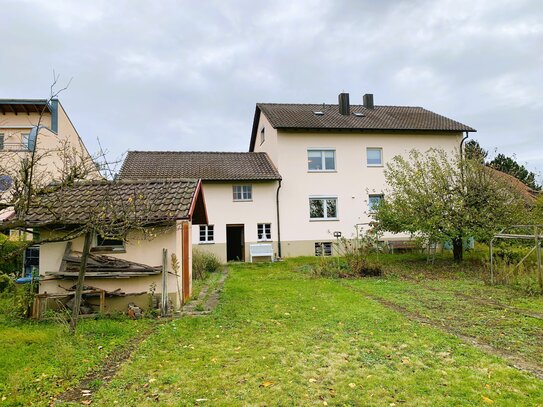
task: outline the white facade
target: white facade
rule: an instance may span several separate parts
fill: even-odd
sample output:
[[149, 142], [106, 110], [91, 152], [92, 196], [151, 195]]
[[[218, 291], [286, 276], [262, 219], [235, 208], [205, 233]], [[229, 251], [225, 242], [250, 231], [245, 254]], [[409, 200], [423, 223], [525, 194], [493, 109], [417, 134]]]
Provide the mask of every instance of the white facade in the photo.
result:
[[[276, 194], [278, 186], [278, 181], [250, 181], [208, 182], [204, 181], [203, 186], [208, 216], [208, 225], [194, 226], [192, 234], [193, 248], [214, 253], [221, 261], [234, 260], [239, 257], [241, 261], [249, 259], [249, 248], [251, 244], [260, 243], [272, 243], [277, 255], [277, 223]], [[251, 192], [251, 199], [235, 199], [233, 187], [250, 186]], [[263, 231], [259, 237], [258, 229], [260, 224]], [[236, 231], [242, 232], [241, 236], [237, 235]], [[237, 253], [240, 249], [242, 253]]]
[[[373, 199], [386, 192], [384, 165], [396, 155], [405, 155], [412, 149], [423, 151], [433, 148], [441, 148], [453, 154], [459, 147], [462, 136], [462, 132], [423, 132], [417, 133], [342, 131], [287, 131], [274, 129], [263, 113], [260, 116], [254, 152], [267, 152], [283, 177], [280, 193], [281, 245], [283, 257], [315, 254], [315, 242], [334, 242], [333, 232], [340, 232], [345, 237], [353, 237], [356, 233], [356, 225], [370, 222], [372, 218], [369, 208], [370, 195]], [[310, 152], [325, 151], [332, 152], [335, 158], [333, 168], [320, 170], [310, 170], [308, 162]], [[336, 212], [327, 218], [316, 219], [310, 217], [310, 199], [336, 202]], [[382, 152], [381, 164], [368, 164], [368, 149]], [[259, 139], [264, 128], [264, 143]]]

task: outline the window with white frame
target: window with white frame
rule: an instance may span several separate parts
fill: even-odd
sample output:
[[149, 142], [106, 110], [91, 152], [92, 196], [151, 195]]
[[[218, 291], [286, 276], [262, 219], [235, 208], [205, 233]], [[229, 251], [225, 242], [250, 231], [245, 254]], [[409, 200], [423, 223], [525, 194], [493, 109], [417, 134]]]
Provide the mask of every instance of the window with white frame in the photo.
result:
[[257, 232], [258, 240], [261, 241], [267, 241], [271, 240], [271, 223], [261, 223], [257, 224]]
[[336, 167], [335, 150], [333, 149], [307, 149], [308, 157], [308, 171], [335, 171]]
[[200, 225], [199, 230], [199, 242], [202, 243], [213, 243], [214, 241], [214, 225]]
[[332, 256], [332, 242], [315, 242], [315, 256]]
[[252, 199], [252, 185], [236, 185], [234, 186], [233, 187], [233, 200], [236, 201], [251, 201]]
[[310, 219], [318, 220], [320, 219], [324, 220], [329, 219], [337, 219], [337, 197], [309, 197], [309, 205]]
[[260, 144], [263, 144], [265, 140], [265, 127], [262, 127], [261, 131], [260, 132]]
[[369, 212], [373, 212], [372, 213], [376, 211], [377, 207], [382, 200], [384, 196], [383, 194], [370, 194], [368, 197], [368, 206]]
[[382, 148], [377, 148], [371, 147], [373, 148], [367, 148], [367, 155], [366, 153], [367, 161], [367, 165], [370, 166], [381, 166], [383, 165]]

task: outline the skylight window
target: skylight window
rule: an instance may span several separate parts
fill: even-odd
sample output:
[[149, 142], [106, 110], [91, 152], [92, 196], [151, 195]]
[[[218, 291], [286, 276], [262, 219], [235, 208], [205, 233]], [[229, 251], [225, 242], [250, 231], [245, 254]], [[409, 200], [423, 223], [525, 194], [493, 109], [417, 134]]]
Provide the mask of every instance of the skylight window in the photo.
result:
[[353, 112], [353, 115], [359, 117], [364, 117], [365, 115], [363, 113], [357, 112]]
[[324, 114], [324, 112], [322, 111], [314, 111], [313, 113], [317, 116], [323, 116]]

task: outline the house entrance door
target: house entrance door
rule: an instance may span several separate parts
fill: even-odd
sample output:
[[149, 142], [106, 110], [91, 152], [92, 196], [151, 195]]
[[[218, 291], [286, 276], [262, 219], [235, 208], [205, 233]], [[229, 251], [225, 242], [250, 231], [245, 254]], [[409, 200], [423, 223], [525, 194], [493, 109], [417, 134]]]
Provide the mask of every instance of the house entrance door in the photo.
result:
[[244, 254], [245, 253], [244, 246], [244, 225], [226, 225], [226, 234], [227, 256], [227, 261], [245, 261]]

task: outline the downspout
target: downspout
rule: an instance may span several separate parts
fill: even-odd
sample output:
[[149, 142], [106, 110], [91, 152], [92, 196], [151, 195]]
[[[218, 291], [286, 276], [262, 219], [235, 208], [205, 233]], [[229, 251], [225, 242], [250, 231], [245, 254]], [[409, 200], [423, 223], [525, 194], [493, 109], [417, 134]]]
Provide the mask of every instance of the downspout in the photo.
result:
[[460, 154], [461, 160], [463, 157], [463, 145], [465, 141], [469, 136], [469, 131], [468, 133], [466, 130], [465, 135], [461, 141], [460, 146]]
[[278, 186], [276, 192], [276, 202], [277, 222], [277, 226], [278, 246], [278, 258], [282, 258], [281, 242], [280, 223], [280, 219], [279, 198], [279, 193], [281, 186], [281, 180], [278, 181]]

